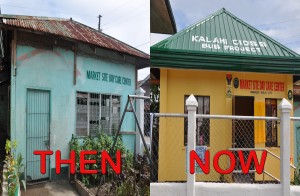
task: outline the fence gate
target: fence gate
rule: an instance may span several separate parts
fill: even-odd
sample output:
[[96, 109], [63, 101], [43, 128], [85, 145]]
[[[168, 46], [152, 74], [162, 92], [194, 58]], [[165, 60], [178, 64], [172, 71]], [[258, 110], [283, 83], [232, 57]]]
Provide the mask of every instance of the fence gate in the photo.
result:
[[41, 174], [38, 168], [40, 167], [40, 156], [35, 156], [33, 153], [34, 150], [49, 150], [50, 119], [50, 92], [43, 90], [33, 90], [29, 89], [31, 90], [27, 90], [26, 116], [26, 148], [27, 146], [26, 153], [26, 181], [30, 182], [49, 179], [49, 155], [46, 160], [47, 162], [46, 174], [44, 175]]

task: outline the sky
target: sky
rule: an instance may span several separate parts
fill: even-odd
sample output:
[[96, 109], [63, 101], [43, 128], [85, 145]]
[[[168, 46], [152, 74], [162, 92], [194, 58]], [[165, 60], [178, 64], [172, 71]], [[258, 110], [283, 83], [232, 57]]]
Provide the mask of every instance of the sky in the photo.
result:
[[[11, 14], [30, 15], [54, 17], [67, 18], [71, 17], [75, 20], [85, 24], [94, 28], [98, 28], [98, 14], [102, 15], [101, 22], [101, 28], [103, 32], [120, 40], [149, 54], [150, 40], [150, 0], [52, 0], [0, 0], [1, 10], [2, 14]], [[296, 52], [300, 53], [300, 0], [203, 0], [169, 0], [171, 5], [178, 31], [200, 20], [224, 7], [229, 11], [238, 17]], [[149, 68], [139, 71], [138, 79], [140, 80], [146, 77], [149, 73]], [[162, 38], [151, 37], [151, 45]], [[161, 36], [165, 38], [168, 36]]]
[[[101, 20], [101, 28], [103, 32], [136, 48], [144, 52], [149, 54], [150, 40], [150, 0], [0, 0], [1, 12], [3, 14], [12, 14], [23, 15], [42, 16], [64, 18], [70, 18], [89, 26], [98, 29], [98, 14], [102, 15]], [[140, 80], [146, 77], [150, 71], [148, 67], [138, 72], [138, 79]]]
[[[224, 7], [227, 10], [245, 22], [261, 31], [282, 44], [300, 54], [300, 0], [169, 0], [171, 5], [178, 32], [184, 28], [189, 26], [217, 11]], [[153, 42], [151, 41], [151, 45], [157, 41]]]

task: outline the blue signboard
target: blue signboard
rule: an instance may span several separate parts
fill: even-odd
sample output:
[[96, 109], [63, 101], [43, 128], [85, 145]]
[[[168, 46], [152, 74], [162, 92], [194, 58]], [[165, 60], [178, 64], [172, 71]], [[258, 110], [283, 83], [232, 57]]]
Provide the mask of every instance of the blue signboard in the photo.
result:
[[[207, 146], [196, 146], [196, 149], [195, 150], [198, 156], [201, 160], [204, 165], [205, 163], [205, 153], [207, 149]], [[195, 165], [195, 173], [198, 174], [203, 174], [203, 172], [199, 165], [196, 162]], [[188, 173], [188, 166], [189, 168], [188, 164], [189, 154], [187, 146], [186, 148], [186, 173]]]

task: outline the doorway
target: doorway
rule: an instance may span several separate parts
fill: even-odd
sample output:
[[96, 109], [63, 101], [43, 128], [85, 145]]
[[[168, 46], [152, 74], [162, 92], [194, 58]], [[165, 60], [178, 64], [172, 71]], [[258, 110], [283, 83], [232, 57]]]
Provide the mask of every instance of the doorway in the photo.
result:
[[[254, 146], [254, 121], [252, 120], [235, 120], [233, 124], [234, 127], [233, 132], [232, 139], [233, 137], [233, 143], [232, 147], [235, 148], [253, 148]], [[233, 115], [238, 116], [254, 116], [254, 97], [237, 96], [233, 98], [233, 112], [232, 110]]]
[[[232, 127], [232, 148], [254, 148], [254, 120], [233, 120]], [[232, 103], [233, 108], [232, 113], [236, 116], [254, 116], [254, 97], [242, 96], [234, 96], [233, 99], [233, 105]], [[254, 178], [254, 173], [245, 174], [237, 172], [241, 170], [240, 162], [236, 150], [234, 153], [236, 158], [236, 162], [235, 171], [237, 171], [233, 173], [233, 178], [235, 182], [242, 183], [246, 183], [253, 182]], [[248, 155], [250, 151], [244, 151], [244, 160], [247, 160]], [[250, 170], [254, 170], [254, 165], [251, 163]]]
[[47, 168], [45, 175], [41, 174], [39, 170], [36, 169], [40, 167], [40, 156], [33, 155], [33, 151], [38, 150], [49, 150], [50, 148], [50, 113], [50, 91], [42, 90], [38, 90], [28, 89], [27, 92], [26, 115], [26, 168], [26, 182], [35, 182], [39, 181], [48, 180], [50, 176], [50, 170], [49, 172], [50, 163], [49, 165], [50, 156], [47, 156], [46, 161]]

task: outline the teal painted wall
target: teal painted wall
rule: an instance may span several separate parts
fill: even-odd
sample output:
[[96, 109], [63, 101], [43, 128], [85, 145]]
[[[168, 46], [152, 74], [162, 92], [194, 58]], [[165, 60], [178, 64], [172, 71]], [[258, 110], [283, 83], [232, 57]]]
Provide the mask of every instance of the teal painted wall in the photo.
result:
[[[121, 95], [121, 116], [125, 106], [129, 95], [135, 94], [135, 68], [133, 65], [125, 64], [119, 65], [113, 62], [103, 61], [96, 59], [82, 56], [78, 56], [77, 61], [77, 75], [76, 89], [79, 91], [99, 93], [110, 94]], [[116, 83], [106, 82], [102, 81], [102, 75], [100, 80], [95, 80], [87, 79], [87, 70], [96, 72], [105, 73], [116, 75], [131, 79], [131, 86]], [[128, 132], [135, 132], [135, 122], [133, 114], [127, 113], [124, 119], [121, 131]], [[125, 146], [132, 152], [134, 152], [135, 139], [135, 135], [124, 135], [122, 136]]]
[[[18, 144], [17, 151], [22, 153], [23, 157], [26, 158], [26, 90], [29, 88], [49, 90], [51, 95], [50, 102], [50, 149], [54, 151], [61, 150], [62, 154], [62, 159], [67, 159], [69, 154], [69, 147], [68, 143], [75, 132], [76, 128], [76, 91], [82, 91], [87, 92], [116, 94], [121, 95], [121, 112], [123, 112], [127, 99], [127, 94], [134, 94], [135, 88], [135, 67], [134, 65], [105, 61], [95, 58], [81, 56], [80, 53], [77, 57], [77, 84], [73, 86], [74, 55], [73, 51], [55, 47], [51, 50], [38, 49], [30, 46], [25, 46], [17, 45], [17, 73], [16, 77], [12, 74], [11, 84], [12, 88], [11, 109], [12, 109], [11, 116], [11, 138], [17, 140]], [[123, 76], [131, 79], [131, 86], [113, 83], [107, 83], [95, 80], [86, 79], [86, 70], [89, 70]], [[124, 121], [124, 125], [121, 131], [135, 131], [135, 123], [132, 115], [127, 115]], [[129, 150], [134, 151], [135, 135], [126, 136], [122, 138]], [[54, 156], [52, 156], [50, 161], [51, 169], [55, 167]]]

